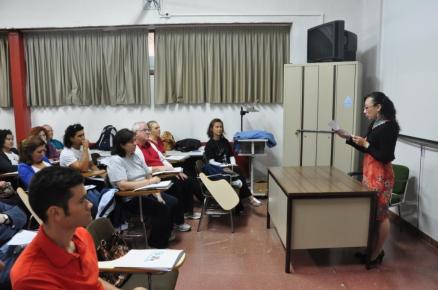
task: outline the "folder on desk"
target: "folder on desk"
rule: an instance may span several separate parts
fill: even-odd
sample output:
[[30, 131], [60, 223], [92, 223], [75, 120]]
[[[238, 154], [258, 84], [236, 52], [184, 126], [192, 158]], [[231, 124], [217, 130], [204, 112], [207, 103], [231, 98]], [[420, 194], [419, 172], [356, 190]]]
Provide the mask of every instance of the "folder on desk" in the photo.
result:
[[133, 191], [138, 191], [150, 189], [167, 189], [171, 187], [173, 183], [169, 180], [165, 180], [167, 181], [162, 181], [158, 183], [148, 185], [141, 187], [138, 188]]
[[175, 266], [184, 253], [184, 250], [162, 249], [132, 249], [127, 254], [122, 257], [115, 260], [110, 261], [98, 262], [98, 266], [100, 270], [104, 269], [123, 268], [132, 268], [149, 270], [160, 271], [171, 271]]

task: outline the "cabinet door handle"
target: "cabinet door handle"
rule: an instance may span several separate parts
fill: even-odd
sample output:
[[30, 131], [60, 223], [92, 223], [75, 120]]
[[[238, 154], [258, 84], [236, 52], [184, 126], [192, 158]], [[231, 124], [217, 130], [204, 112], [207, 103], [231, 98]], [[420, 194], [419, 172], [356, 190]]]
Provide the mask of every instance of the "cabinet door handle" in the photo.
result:
[[297, 135], [297, 136], [302, 133], [321, 133], [328, 134], [332, 134], [336, 133], [334, 131], [324, 130], [312, 130], [302, 129], [298, 129], [295, 131], [295, 135]]

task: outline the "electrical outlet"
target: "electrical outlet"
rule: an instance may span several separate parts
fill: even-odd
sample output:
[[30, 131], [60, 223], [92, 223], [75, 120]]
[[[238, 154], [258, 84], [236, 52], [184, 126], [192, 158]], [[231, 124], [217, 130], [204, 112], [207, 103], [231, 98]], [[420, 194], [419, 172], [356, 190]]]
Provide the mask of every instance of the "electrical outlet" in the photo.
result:
[[161, 4], [161, 0], [144, 0], [144, 5], [143, 10], [158, 10]]

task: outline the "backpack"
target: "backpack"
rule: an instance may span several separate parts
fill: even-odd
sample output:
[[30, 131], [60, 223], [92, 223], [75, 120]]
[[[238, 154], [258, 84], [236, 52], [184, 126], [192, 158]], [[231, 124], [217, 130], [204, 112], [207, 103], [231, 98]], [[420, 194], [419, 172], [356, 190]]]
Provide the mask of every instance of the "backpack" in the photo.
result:
[[187, 152], [191, 151], [196, 150], [201, 146], [201, 142], [199, 141], [200, 140], [187, 138], [188, 139], [183, 139], [176, 142], [175, 145], [175, 150], [181, 151], [183, 152]]
[[117, 129], [113, 126], [112, 125], [108, 125], [104, 127], [98, 140], [96, 143], [96, 148], [103, 151], [109, 151], [112, 149], [115, 135], [117, 133]]

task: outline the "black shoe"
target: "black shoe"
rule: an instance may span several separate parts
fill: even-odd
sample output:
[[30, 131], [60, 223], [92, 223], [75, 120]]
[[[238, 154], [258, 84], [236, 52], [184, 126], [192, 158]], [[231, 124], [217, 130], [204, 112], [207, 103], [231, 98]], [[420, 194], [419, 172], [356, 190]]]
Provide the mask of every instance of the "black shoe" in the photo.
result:
[[377, 266], [382, 264], [383, 260], [385, 254], [383, 250], [382, 250], [378, 256], [373, 260], [369, 262], [370, 263], [366, 265], [366, 268], [367, 270], [372, 269], [377, 267]]

